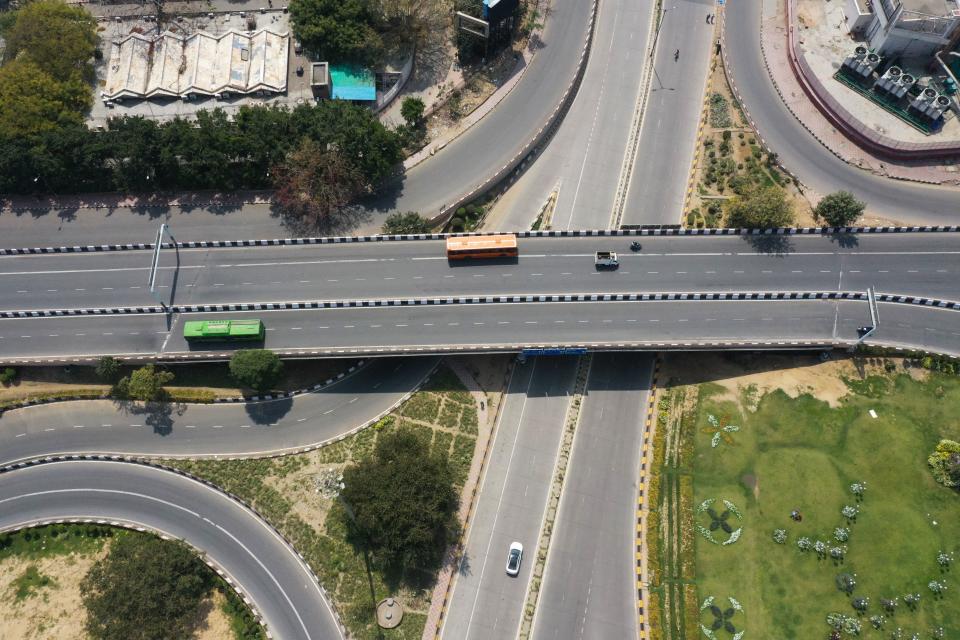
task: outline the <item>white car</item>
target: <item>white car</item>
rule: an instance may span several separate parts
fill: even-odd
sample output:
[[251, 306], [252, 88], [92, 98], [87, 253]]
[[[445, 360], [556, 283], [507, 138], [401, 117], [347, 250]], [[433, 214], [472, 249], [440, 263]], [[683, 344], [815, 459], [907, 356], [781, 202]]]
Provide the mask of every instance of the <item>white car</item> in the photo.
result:
[[516, 541], [511, 543], [509, 548], [508, 559], [506, 567], [506, 573], [511, 576], [517, 576], [519, 572], [522, 560], [523, 548], [522, 544]]

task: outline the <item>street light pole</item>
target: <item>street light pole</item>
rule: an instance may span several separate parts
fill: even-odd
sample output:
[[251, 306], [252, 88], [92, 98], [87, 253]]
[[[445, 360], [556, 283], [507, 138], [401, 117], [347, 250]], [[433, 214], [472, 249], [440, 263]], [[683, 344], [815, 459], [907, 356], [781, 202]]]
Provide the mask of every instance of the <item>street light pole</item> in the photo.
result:
[[659, 34], [668, 12], [676, 8], [676, 4], [674, 6], [664, 9], [660, 16], [657, 27], [655, 32], [655, 36], [653, 44], [651, 50], [650, 57], [653, 58], [656, 50]]

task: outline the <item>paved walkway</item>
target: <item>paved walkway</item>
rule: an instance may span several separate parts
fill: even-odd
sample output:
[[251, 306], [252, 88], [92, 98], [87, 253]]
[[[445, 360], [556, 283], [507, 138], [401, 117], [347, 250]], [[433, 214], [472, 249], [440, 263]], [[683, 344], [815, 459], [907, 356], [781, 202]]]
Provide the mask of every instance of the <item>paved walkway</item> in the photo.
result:
[[943, 165], [916, 165], [897, 163], [875, 156], [856, 145], [833, 127], [805, 94], [793, 72], [788, 60], [785, 24], [785, 6], [783, 0], [763, 1], [762, 41], [764, 57], [768, 71], [781, 97], [788, 108], [806, 129], [836, 156], [850, 164], [880, 175], [899, 179], [944, 184], [960, 184], [960, 171], [957, 166]]

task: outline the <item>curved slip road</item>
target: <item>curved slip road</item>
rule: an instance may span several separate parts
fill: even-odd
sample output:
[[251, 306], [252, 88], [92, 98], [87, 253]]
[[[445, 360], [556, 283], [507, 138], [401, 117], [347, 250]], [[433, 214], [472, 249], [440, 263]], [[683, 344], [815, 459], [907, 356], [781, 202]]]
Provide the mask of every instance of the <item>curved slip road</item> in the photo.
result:
[[79, 401], [48, 404], [8, 411], [0, 415], [0, 450], [4, 461], [21, 460], [68, 453], [117, 454], [136, 456], [244, 456], [308, 447], [337, 437], [368, 423], [395, 405], [418, 385], [437, 363], [435, 357], [378, 360], [324, 389], [292, 398], [242, 404], [185, 405], [181, 413], [174, 405], [162, 405], [153, 409], [129, 408], [110, 401]]
[[761, 2], [770, 0], [727, 0], [725, 23], [725, 55], [742, 100], [760, 134], [771, 149], [777, 153], [780, 161], [808, 187], [823, 195], [838, 190], [848, 190], [867, 203], [869, 213], [914, 224], [956, 223], [960, 189], [948, 187], [936, 187], [882, 178], [854, 167], [836, 157], [810, 134], [787, 109], [773, 85], [762, 57], [760, 44]]
[[[631, 237], [545, 237], [519, 238], [520, 260], [454, 263], [446, 261], [444, 240], [422, 240], [244, 248], [180, 249], [178, 266], [173, 250], [164, 251], [157, 281], [165, 303], [179, 305], [423, 297], [454, 295], [502, 295], [543, 293], [828, 290], [840, 286], [857, 291], [872, 286], [889, 293], [959, 299], [957, 283], [960, 278], [960, 232], [923, 232], [919, 233], [764, 236], [641, 236], [642, 252], [630, 252]], [[97, 253], [0, 256], [0, 310], [26, 310], [139, 306], [156, 304], [145, 285], [152, 252], [139, 250]], [[592, 261], [596, 250], [615, 250], [622, 261], [618, 271], [597, 272]], [[109, 331], [109, 319], [88, 320], [89, 328]], [[0, 335], [9, 338], [0, 319]]]
[[[493, 111], [431, 158], [410, 169], [399, 183], [382, 188], [382, 195], [360, 208], [370, 217], [360, 224], [360, 228], [379, 230], [385, 215], [393, 211], [417, 211], [427, 216], [435, 215], [443, 205], [453, 202], [495, 173], [522, 149], [530, 138], [547, 120], [574, 76], [586, 37], [592, 2], [579, 0], [552, 0], [540, 47], [520, 81]], [[114, 210], [90, 208], [51, 209], [43, 212], [0, 213], [0, 246], [38, 246], [56, 243], [146, 242], [152, 240], [160, 222], [168, 222], [177, 240], [195, 240], [233, 237], [238, 234], [254, 237], [269, 237], [284, 233], [281, 220], [274, 216], [271, 205], [254, 204], [235, 207], [164, 206]]]
[[333, 613], [313, 575], [293, 549], [249, 509], [215, 489], [172, 472], [141, 465], [119, 462], [72, 461], [43, 464], [0, 474], [0, 529], [18, 528], [27, 524], [54, 520], [89, 519], [116, 521], [136, 525], [187, 541], [240, 586], [259, 611], [273, 637], [279, 639], [331, 640], [344, 637]]

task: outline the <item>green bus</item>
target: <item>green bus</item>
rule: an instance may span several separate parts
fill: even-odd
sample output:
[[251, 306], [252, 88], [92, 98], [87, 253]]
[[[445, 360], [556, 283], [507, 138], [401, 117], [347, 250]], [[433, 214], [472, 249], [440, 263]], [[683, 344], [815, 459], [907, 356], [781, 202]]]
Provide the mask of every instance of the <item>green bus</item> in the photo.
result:
[[189, 321], [184, 324], [184, 337], [188, 342], [209, 341], [227, 342], [232, 341], [263, 341], [265, 334], [264, 323], [260, 320], [203, 320], [199, 321]]

